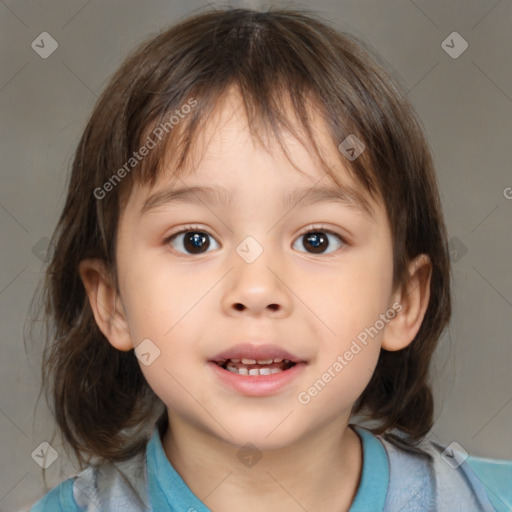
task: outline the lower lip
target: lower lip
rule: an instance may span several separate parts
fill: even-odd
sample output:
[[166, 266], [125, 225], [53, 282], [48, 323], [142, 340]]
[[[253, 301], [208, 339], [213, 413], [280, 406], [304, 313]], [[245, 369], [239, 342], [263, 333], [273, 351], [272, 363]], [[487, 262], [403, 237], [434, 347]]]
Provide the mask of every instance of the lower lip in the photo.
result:
[[299, 362], [289, 369], [274, 374], [266, 375], [249, 376], [237, 374], [224, 369], [215, 363], [210, 361], [208, 363], [213, 370], [215, 374], [224, 385], [243, 395], [256, 397], [269, 396], [277, 393], [301, 374], [307, 364]]

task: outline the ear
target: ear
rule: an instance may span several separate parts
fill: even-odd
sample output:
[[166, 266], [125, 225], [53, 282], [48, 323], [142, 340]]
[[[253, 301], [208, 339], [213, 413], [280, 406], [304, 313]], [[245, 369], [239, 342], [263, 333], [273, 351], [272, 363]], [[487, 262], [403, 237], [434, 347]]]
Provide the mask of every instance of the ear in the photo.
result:
[[103, 261], [99, 259], [84, 259], [79, 264], [79, 273], [87, 293], [94, 316], [96, 322], [99, 328], [114, 348], [123, 351], [127, 351], [134, 348], [130, 335], [125, 313], [120, 299]]
[[409, 265], [409, 281], [395, 296], [395, 301], [401, 305], [402, 309], [395, 308], [398, 314], [385, 326], [382, 348], [389, 351], [395, 351], [400, 350], [408, 346], [414, 339], [420, 328], [428, 306], [430, 297], [430, 287], [432, 267], [429, 257], [425, 254], [419, 254]]

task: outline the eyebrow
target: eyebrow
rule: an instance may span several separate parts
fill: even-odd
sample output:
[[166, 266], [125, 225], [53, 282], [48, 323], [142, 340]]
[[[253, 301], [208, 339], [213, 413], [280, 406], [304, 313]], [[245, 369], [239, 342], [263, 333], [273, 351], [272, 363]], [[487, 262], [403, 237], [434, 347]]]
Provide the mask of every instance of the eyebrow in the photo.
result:
[[[236, 194], [223, 187], [191, 186], [172, 189], [167, 189], [149, 196], [145, 201], [140, 211], [140, 216], [162, 206], [182, 203], [219, 205], [224, 204], [231, 205]], [[374, 212], [367, 200], [357, 191], [351, 188], [337, 188], [325, 187], [314, 187], [298, 188], [285, 194], [283, 201], [284, 208], [291, 208], [300, 203], [304, 205], [312, 205], [324, 202], [334, 202], [357, 210], [373, 219]]]

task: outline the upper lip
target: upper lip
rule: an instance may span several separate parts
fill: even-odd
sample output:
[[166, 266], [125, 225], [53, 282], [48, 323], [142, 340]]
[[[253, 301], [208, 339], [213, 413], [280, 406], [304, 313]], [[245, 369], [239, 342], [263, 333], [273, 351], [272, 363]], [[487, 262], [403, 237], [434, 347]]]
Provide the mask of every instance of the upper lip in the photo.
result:
[[219, 362], [231, 359], [250, 359], [254, 360], [285, 359], [295, 363], [306, 362], [301, 358], [293, 354], [274, 344], [262, 344], [256, 345], [248, 343], [243, 343], [241, 344], [234, 345], [211, 358], [210, 361]]

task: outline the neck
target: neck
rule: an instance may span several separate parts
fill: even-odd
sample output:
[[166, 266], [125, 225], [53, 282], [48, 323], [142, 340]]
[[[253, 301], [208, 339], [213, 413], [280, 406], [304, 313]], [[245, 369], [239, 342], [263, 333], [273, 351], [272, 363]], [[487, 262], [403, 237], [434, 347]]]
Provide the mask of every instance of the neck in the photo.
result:
[[274, 511], [334, 510], [338, 512], [348, 511], [357, 491], [362, 471], [362, 447], [359, 437], [348, 425], [348, 420], [337, 420], [288, 446], [262, 452], [248, 448], [241, 451], [239, 446], [234, 446], [221, 439], [182, 422], [173, 417], [169, 417], [169, 425], [162, 438], [163, 447], [168, 459], [192, 491], [213, 512], [226, 512], [239, 511], [241, 506], [248, 512], [265, 510]]

